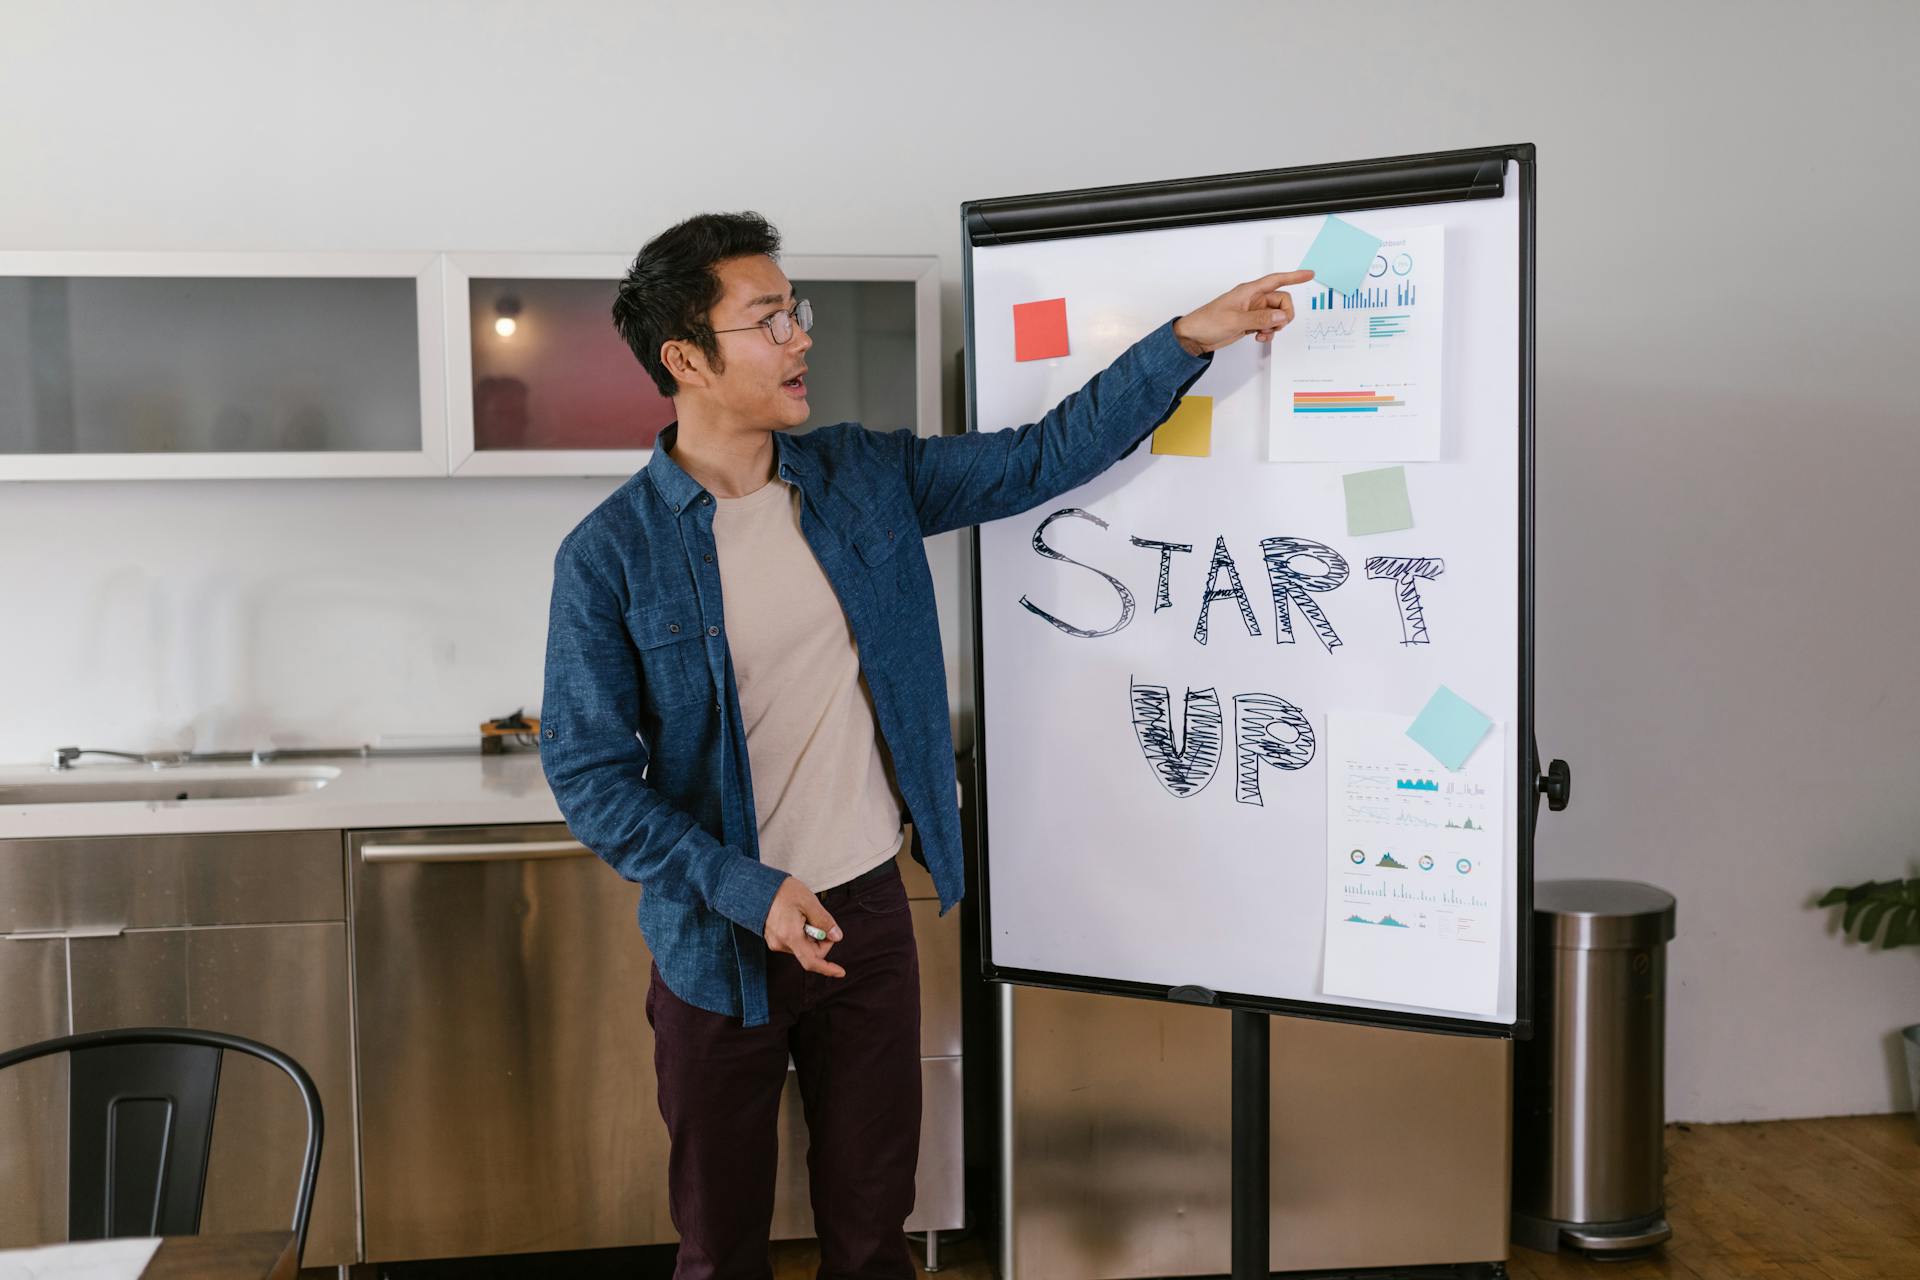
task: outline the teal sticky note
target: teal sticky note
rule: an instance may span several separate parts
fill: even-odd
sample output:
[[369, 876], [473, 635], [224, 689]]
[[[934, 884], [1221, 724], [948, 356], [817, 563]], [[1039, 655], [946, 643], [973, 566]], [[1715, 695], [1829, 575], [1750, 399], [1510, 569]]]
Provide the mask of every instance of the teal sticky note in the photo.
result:
[[1335, 216], [1328, 216], [1300, 265], [1315, 272], [1314, 284], [1341, 293], [1352, 292], [1360, 287], [1371, 269], [1382, 240]]
[[1400, 466], [1346, 474], [1343, 478], [1347, 511], [1347, 533], [1355, 536], [1410, 529], [1413, 525], [1404, 467]]
[[1407, 736], [1423, 747], [1449, 770], [1459, 770], [1492, 727], [1492, 721], [1477, 709], [1445, 686], [1441, 686], [1407, 730]]

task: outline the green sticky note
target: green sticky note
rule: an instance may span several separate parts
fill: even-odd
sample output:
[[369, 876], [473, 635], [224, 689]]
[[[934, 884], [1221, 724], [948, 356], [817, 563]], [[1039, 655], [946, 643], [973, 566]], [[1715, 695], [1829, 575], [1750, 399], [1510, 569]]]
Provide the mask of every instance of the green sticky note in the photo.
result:
[[1407, 730], [1407, 736], [1420, 745], [1450, 770], [1459, 770], [1492, 727], [1492, 721], [1476, 708], [1445, 686], [1441, 686]]
[[1413, 523], [1404, 469], [1401, 465], [1348, 474], [1343, 477], [1347, 510], [1347, 533], [1354, 536], [1410, 529]]
[[1341, 293], [1351, 292], [1359, 288], [1370, 272], [1382, 240], [1337, 217], [1329, 215], [1299, 266], [1315, 271], [1314, 284]]

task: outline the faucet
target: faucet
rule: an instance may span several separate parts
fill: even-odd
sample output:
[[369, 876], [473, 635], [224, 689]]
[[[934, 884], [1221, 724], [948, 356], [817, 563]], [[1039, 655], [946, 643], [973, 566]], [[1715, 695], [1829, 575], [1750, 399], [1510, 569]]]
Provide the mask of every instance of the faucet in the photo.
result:
[[84, 748], [76, 746], [66, 746], [56, 749], [55, 770], [62, 771], [71, 769], [75, 760], [84, 755], [108, 756], [146, 764], [156, 768], [164, 765], [181, 763], [184, 757], [176, 753], [138, 754], [111, 750]]

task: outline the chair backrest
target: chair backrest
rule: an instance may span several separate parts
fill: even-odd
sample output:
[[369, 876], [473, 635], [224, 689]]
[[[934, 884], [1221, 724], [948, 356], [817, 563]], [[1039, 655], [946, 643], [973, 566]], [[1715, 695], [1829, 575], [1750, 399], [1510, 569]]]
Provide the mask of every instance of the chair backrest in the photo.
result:
[[68, 1035], [0, 1053], [0, 1070], [26, 1061], [64, 1053], [69, 1056], [69, 1239], [79, 1240], [162, 1235], [192, 1235], [198, 1232], [223, 1052], [243, 1052], [278, 1067], [296, 1083], [307, 1112], [307, 1137], [293, 1218], [297, 1257], [304, 1251], [322, 1144], [324, 1116], [316, 1087], [298, 1061], [268, 1045], [224, 1033], [178, 1028], [127, 1028]]

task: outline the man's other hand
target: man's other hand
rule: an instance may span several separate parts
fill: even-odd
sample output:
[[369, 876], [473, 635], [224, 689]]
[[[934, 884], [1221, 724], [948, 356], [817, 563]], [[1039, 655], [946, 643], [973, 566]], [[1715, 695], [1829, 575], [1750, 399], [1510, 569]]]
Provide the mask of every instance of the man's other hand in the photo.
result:
[[1175, 322], [1174, 334], [1189, 355], [1202, 355], [1224, 348], [1250, 333], [1264, 344], [1294, 319], [1294, 304], [1285, 287], [1310, 281], [1314, 275], [1309, 269], [1274, 273], [1240, 285]]
[[[846, 977], [844, 968], [826, 960], [831, 947], [843, 938], [843, 933], [813, 893], [795, 877], [789, 876], [780, 885], [768, 914], [763, 933], [770, 950], [794, 955], [804, 969], [835, 978]], [[825, 932], [826, 940], [817, 942], [804, 931], [808, 923]]]

